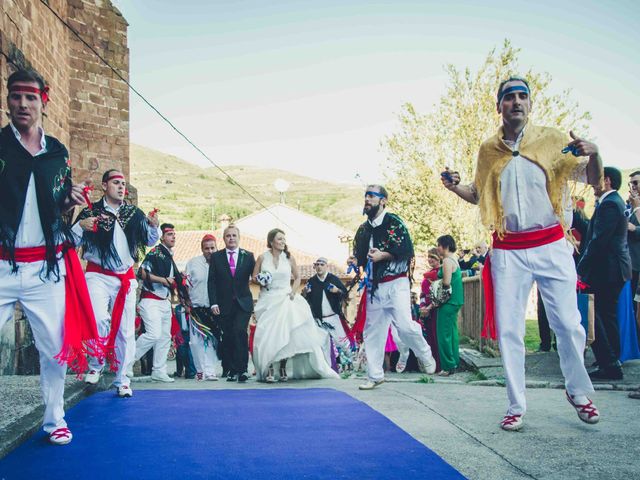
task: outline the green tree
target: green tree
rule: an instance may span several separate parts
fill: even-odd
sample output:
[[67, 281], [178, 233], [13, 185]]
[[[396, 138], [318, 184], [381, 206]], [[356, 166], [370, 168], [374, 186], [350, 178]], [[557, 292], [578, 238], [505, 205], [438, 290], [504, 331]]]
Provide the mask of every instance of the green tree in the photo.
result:
[[538, 73], [530, 69], [524, 72], [518, 66], [518, 55], [520, 50], [513, 47], [509, 40], [505, 40], [500, 51], [492, 49], [478, 70], [474, 73], [468, 68], [461, 70], [452, 65], [444, 66], [449, 78], [447, 89], [432, 113], [420, 113], [409, 103], [404, 104], [398, 116], [400, 128], [382, 141], [382, 145], [387, 153], [389, 170], [387, 174], [393, 208], [406, 220], [419, 250], [433, 246], [438, 235], [451, 234], [462, 245], [470, 245], [487, 234], [480, 222], [478, 209], [445, 190], [440, 181], [440, 173], [446, 166], [461, 173], [463, 184], [473, 180], [477, 153], [482, 142], [495, 133], [501, 121], [495, 106], [497, 88], [500, 82], [512, 75], [522, 75], [530, 82], [532, 103], [531, 121], [536, 124], [556, 127], [568, 133], [572, 129], [581, 136], [588, 135], [589, 113], [580, 110], [577, 102], [572, 99], [570, 89], [555, 94], [551, 92], [552, 77], [547, 73]]

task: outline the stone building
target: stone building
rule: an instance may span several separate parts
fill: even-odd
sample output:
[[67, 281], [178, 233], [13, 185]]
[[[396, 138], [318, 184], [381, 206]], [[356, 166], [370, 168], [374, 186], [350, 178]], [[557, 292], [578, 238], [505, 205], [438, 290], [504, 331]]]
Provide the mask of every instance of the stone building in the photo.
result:
[[[3, 112], [7, 111], [6, 81], [9, 75], [18, 68], [31, 68], [39, 73], [50, 87], [50, 99], [43, 126], [47, 133], [58, 138], [69, 148], [75, 182], [79, 182], [89, 178], [99, 185], [101, 173], [110, 168], [119, 168], [129, 177], [129, 91], [127, 85], [114, 74], [65, 24], [72, 28], [98, 53], [127, 80], [129, 76], [129, 51], [127, 45], [127, 22], [109, 0], [1, 0], [0, 5], [0, 107]], [[37, 373], [37, 357], [28, 326], [19, 311], [15, 321], [10, 321], [0, 332], [0, 374]]]

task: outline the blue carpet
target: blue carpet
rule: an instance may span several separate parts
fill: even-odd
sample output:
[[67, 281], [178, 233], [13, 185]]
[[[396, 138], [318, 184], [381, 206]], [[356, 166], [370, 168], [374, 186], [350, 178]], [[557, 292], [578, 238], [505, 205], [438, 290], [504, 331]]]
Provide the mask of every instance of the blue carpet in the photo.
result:
[[68, 411], [66, 417], [74, 436], [72, 443], [62, 447], [50, 446], [43, 432], [37, 433], [0, 462], [0, 478], [7, 479], [166, 479], [321, 479], [351, 478], [360, 479], [457, 479], [465, 478], [437, 455], [373, 409], [342, 392], [320, 388], [316, 389], [230, 390], [138, 390], [132, 399], [117, 399], [112, 391], [95, 394]]

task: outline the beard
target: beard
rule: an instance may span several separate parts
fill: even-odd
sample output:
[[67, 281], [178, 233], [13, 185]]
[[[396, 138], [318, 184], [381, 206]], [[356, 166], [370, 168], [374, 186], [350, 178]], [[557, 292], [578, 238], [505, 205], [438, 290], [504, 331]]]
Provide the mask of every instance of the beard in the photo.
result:
[[367, 212], [366, 208], [367, 207], [363, 208], [363, 215], [367, 215], [367, 216], [369, 220], [373, 220], [377, 215], [380, 209], [380, 204], [373, 206], [371, 206]]

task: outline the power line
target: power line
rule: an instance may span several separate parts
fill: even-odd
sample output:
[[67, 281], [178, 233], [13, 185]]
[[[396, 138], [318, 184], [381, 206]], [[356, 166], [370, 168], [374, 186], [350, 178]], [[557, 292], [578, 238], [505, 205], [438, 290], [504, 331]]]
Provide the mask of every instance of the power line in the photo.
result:
[[221, 167], [217, 164], [201, 149], [192, 141], [148, 100], [123, 77], [123, 75], [104, 58], [86, 41], [82, 38], [80, 34], [63, 19], [58, 14], [47, 2], [47, 0], [39, 0], [68, 30], [69, 30], [104, 64], [123, 82], [127, 85], [129, 89], [133, 92], [167, 124], [180, 136], [198, 152], [217, 169], [234, 185], [241, 189], [247, 195], [276, 219], [288, 228], [295, 231], [294, 229], [281, 219], [242, 185]]

